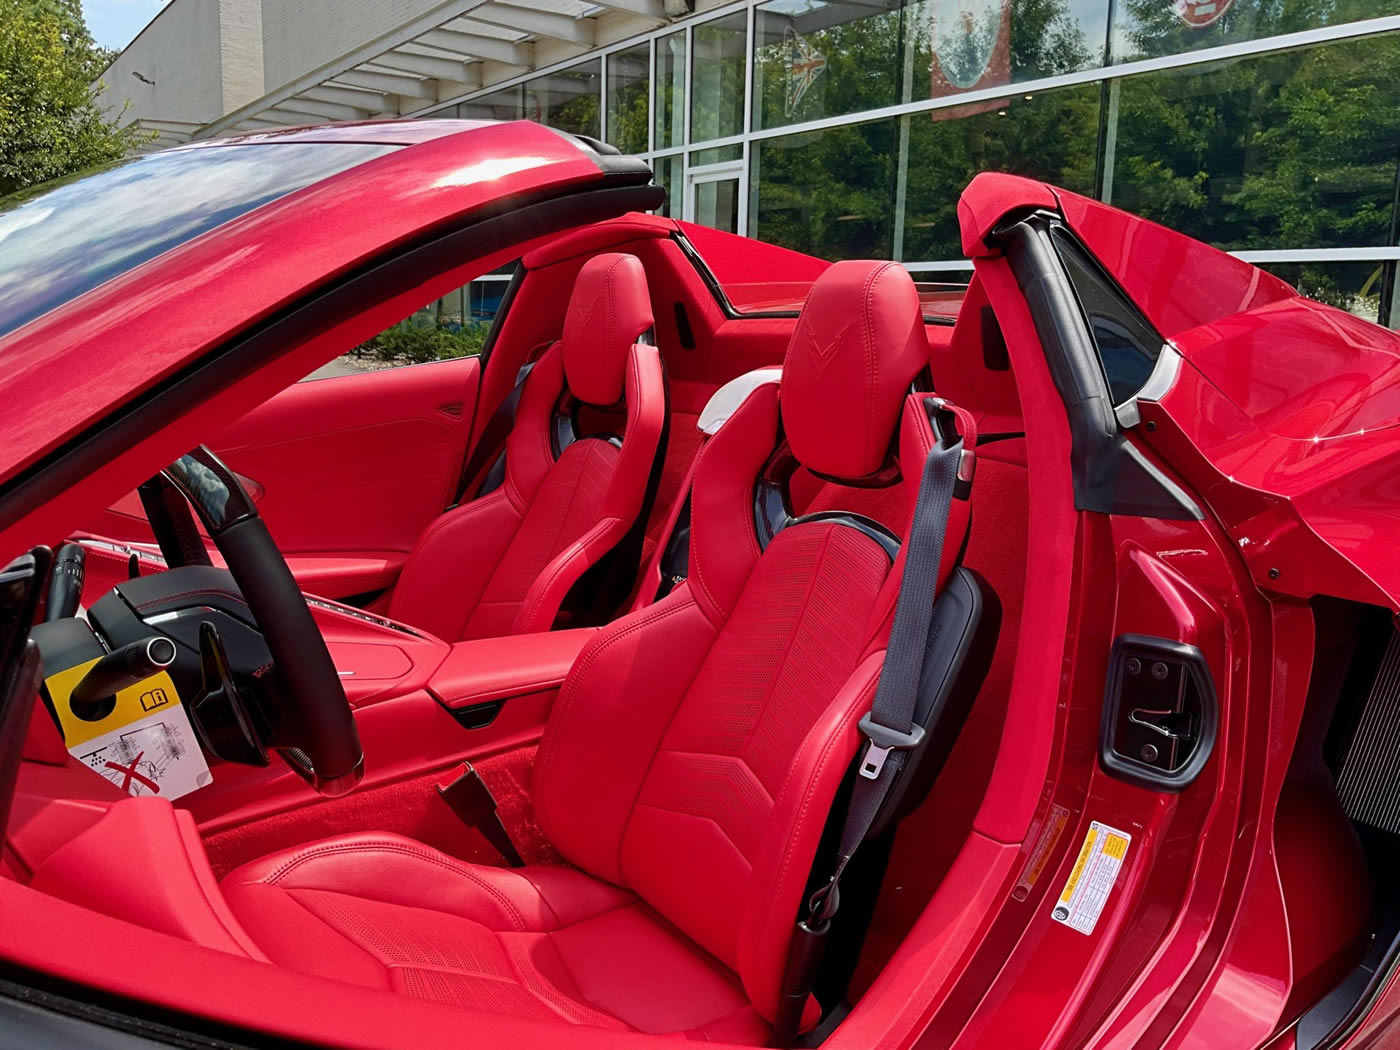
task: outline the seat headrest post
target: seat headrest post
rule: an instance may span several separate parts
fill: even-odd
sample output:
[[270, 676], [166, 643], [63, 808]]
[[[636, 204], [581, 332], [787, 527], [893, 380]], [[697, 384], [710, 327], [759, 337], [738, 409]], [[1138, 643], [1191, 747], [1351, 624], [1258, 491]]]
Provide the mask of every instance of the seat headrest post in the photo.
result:
[[917, 374], [929, 363], [929, 347], [915, 283], [903, 267], [893, 262], [853, 260], [835, 263], [813, 283], [795, 327], [784, 362], [780, 398], [783, 427], [794, 455], [802, 464], [823, 477], [853, 481], [874, 475], [885, 465], [904, 398]]
[[587, 260], [576, 277], [563, 327], [562, 344], [566, 384], [576, 398], [586, 403], [603, 406], [615, 404], [622, 398], [628, 358], [632, 348], [653, 326], [652, 308], [643, 266], [635, 256], [619, 253], [604, 253]]

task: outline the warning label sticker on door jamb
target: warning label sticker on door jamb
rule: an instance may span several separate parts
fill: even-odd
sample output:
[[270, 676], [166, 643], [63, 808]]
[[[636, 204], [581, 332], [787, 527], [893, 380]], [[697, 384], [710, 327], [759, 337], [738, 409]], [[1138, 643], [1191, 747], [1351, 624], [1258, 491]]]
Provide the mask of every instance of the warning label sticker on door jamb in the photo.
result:
[[1132, 839], [1130, 834], [1094, 820], [1090, 826], [1073, 868], [1060, 895], [1055, 902], [1051, 915], [1052, 919], [1087, 935], [1092, 933], [1122, 867]]

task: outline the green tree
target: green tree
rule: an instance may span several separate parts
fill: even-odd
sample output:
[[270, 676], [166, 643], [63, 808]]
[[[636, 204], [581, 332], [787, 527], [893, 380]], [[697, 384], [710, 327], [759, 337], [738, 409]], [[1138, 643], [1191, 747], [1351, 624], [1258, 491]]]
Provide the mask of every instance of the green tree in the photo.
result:
[[[962, 190], [979, 171], [996, 170], [1029, 176], [1089, 194], [1094, 187], [1100, 88], [1081, 86], [854, 126], [767, 140], [758, 145], [756, 233], [758, 237], [822, 257], [887, 256], [892, 253], [901, 137], [906, 137], [903, 257], [906, 261], [960, 257], [956, 204]], [[785, 96], [792, 44], [784, 32], [784, 21], [761, 11], [755, 87], [765, 125], [884, 106], [899, 98], [906, 55], [911, 67], [910, 97], [928, 97], [932, 54], [927, 5], [915, 2], [878, 12], [833, 5], [813, 7], [814, 14], [831, 13], [824, 24], [796, 22], [806, 42], [826, 60], [821, 74], [791, 114]], [[1101, 44], [1090, 46], [1067, 0], [1011, 0], [1009, 56], [1013, 81], [1085, 69], [1101, 58]]]
[[120, 128], [97, 104], [92, 84], [105, 64], [105, 53], [96, 47], [83, 21], [78, 0], [0, 0], [0, 196], [126, 156], [143, 140], [138, 129]]
[[1387, 242], [1393, 211], [1400, 140], [1400, 37], [1381, 37], [1219, 64], [1186, 73], [1156, 74], [1122, 82], [1112, 203], [1224, 248], [1379, 246]]

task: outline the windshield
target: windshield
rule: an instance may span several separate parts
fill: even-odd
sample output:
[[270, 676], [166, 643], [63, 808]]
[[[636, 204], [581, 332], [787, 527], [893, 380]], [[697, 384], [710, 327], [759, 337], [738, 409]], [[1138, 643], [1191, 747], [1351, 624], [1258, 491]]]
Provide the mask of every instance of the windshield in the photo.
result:
[[0, 200], [0, 336], [160, 254], [270, 201], [397, 148], [391, 145], [356, 143], [271, 143], [176, 150], [138, 157], [78, 178], [50, 184]]

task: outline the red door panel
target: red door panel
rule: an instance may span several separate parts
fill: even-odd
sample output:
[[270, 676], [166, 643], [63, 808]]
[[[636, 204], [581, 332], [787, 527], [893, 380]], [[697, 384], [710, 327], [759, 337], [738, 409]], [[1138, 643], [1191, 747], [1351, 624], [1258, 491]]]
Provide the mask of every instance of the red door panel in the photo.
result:
[[[297, 383], [255, 409], [209, 443], [244, 480], [294, 572], [308, 591], [339, 598], [381, 589], [392, 583], [421, 530], [453, 500], [468, 439], [480, 375], [480, 363], [475, 357]], [[92, 531], [117, 540], [150, 542], [152, 537], [134, 493], [106, 511]]]

